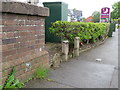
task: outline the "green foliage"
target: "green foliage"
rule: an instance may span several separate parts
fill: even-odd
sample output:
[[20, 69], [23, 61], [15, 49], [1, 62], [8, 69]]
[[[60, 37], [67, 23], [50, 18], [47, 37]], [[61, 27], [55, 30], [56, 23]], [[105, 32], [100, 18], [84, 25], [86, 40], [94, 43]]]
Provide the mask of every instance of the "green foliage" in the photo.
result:
[[48, 69], [44, 68], [45, 67], [40, 67], [36, 69], [34, 77], [37, 78], [41, 79], [45, 79], [47, 77], [48, 73]]
[[57, 21], [51, 24], [53, 25], [50, 27], [50, 32], [56, 35], [57, 36], [64, 38], [62, 39], [66, 39], [68, 40], [72, 43], [73, 43], [74, 37], [80, 37], [81, 42], [84, 40], [90, 40], [90, 39], [94, 41], [92, 42], [96, 42], [96, 39], [100, 36], [101, 36], [106, 33], [106, 31], [107, 27], [105, 23], [91, 23], [75, 22], [59, 21]]
[[4, 89], [7, 88], [22, 88], [24, 85], [25, 84], [19, 81], [19, 80], [15, 78], [15, 71], [16, 73], [15, 69], [14, 67], [11, 73], [10, 73], [7, 80], [6, 81], [6, 82], [3, 87], [0, 87]]
[[111, 19], [116, 19], [120, 18], [120, 1], [118, 2], [117, 2], [112, 5], [113, 11], [111, 13]]
[[3, 86], [1, 84], [0, 86], [0, 90], [2, 90]]
[[34, 77], [34, 76], [30, 77], [23, 83], [26, 83], [35, 78]]
[[93, 17], [92, 21], [95, 22], [99, 22], [100, 20], [100, 12], [96, 11], [94, 13], [93, 11], [92, 17]]

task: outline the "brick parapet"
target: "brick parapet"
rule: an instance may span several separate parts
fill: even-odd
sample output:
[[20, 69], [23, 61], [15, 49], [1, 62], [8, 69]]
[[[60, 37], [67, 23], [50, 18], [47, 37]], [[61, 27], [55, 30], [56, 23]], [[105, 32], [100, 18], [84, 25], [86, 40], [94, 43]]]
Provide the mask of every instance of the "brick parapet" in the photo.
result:
[[[46, 67], [49, 67], [49, 56], [47, 51], [45, 51], [45, 46], [44, 48], [45, 42], [45, 17], [49, 15], [49, 10], [46, 8], [28, 4], [17, 2], [3, 2], [2, 4], [2, 8], [5, 8], [1, 10], [2, 14], [2, 19], [0, 19], [0, 51], [1, 49], [0, 53], [1, 63], [0, 63], [2, 67], [0, 67], [1, 70], [0, 75], [1, 75], [0, 78], [2, 77], [2, 82], [0, 82], [0, 84], [3, 84], [5, 81], [8, 75], [11, 71], [12, 67], [16, 67], [16, 77], [20, 79], [20, 80], [24, 80], [28, 77], [32, 75], [36, 68], [42, 65]], [[26, 63], [30, 63], [31, 67], [29, 71], [26, 71]], [[24, 8], [24, 10], [20, 10], [23, 8]], [[25, 11], [28, 10], [28, 12]]]

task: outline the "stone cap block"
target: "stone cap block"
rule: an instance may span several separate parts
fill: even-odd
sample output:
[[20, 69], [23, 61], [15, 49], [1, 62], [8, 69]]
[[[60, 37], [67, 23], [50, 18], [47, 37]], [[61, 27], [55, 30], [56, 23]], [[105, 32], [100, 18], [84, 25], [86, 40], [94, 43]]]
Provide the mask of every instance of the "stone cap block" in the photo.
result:
[[67, 40], [63, 40], [62, 43], [68, 44], [70, 42]]
[[49, 16], [49, 8], [37, 6], [38, 5], [27, 4], [29, 3], [15, 2], [2, 2], [2, 9], [0, 9], [0, 12], [6, 13], [10, 13], [23, 14], [32, 15], [45, 16]]
[[78, 40], [80, 39], [80, 37], [76, 37], [73, 39]]

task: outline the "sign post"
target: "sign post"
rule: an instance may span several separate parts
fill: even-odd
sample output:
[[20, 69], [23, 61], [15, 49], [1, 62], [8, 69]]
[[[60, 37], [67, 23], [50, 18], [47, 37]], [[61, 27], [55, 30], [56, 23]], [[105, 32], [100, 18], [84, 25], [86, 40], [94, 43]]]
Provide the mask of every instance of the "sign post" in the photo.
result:
[[109, 22], [110, 18], [110, 8], [106, 7], [105, 7], [101, 9], [100, 22]]

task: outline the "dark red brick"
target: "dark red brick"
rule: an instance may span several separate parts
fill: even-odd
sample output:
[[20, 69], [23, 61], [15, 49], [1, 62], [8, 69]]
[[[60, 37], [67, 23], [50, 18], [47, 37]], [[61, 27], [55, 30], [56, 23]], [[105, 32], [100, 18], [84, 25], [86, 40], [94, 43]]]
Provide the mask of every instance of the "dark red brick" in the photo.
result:
[[18, 15], [16, 14], [8, 13], [10, 14], [6, 13], [2, 13], [2, 19], [5, 20], [12, 20], [16, 19]]
[[15, 26], [16, 25], [16, 21], [12, 20], [4, 20], [3, 23], [3, 25], [8, 26], [12, 25]]
[[6, 37], [9, 38], [13, 38], [14, 36], [14, 32], [8, 32], [10, 33], [6, 33]]
[[16, 31], [16, 28], [11, 26], [4, 26], [6, 27], [2, 27], [2, 31], [5, 32], [12, 32]]
[[2, 52], [2, 56], [5, 57], [7, 56], [16, 54], [16, 50], [9, 50], [11, 51], [6, 51]]
[[16, 39], [14, 38], [10, 39], [3, 39], [2, 42], [3, 45], [8, 44], [15, 43], [16, 41]]
[[2, 50], [5, 51], [11, 50], [14, 49], [14, 44], [8, 44], [6, 45], [2, 45]]

